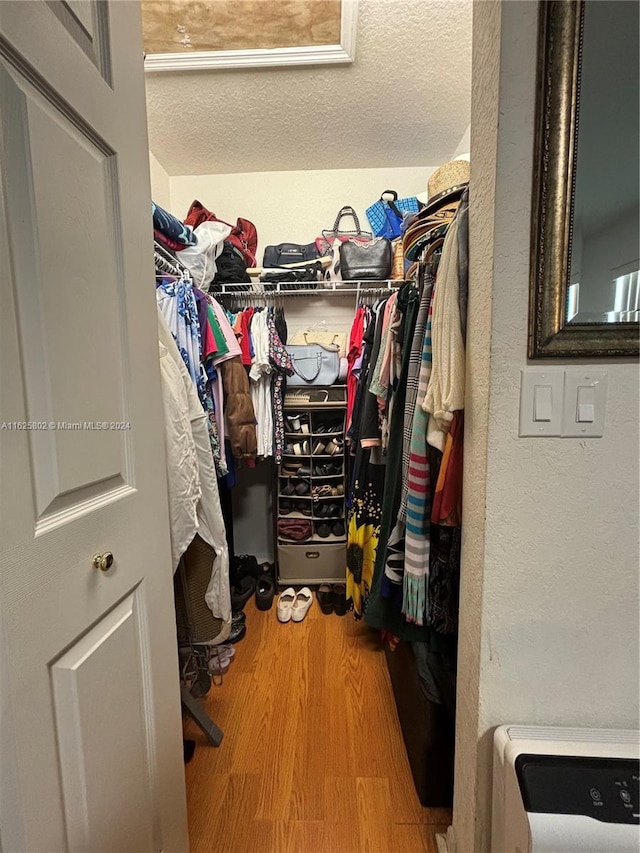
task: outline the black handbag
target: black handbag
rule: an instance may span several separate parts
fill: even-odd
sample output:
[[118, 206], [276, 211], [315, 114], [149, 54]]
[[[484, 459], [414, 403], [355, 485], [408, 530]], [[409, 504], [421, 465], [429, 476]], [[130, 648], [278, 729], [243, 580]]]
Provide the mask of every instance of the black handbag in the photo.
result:
[[266, 268], [281, 267], [288, 264], [310, 262], [316, 260], [320, 257], [320, 253], [317, 248], [315, 242], [306, 245], [302, 244], [284, 243], [265, 247], [262, 266]]
[[391, 272], [393, 252], [391, 242], [385, 238], [376, 238], [367, 243], [361, 243], [349, 241], [340, 244], [340, 268], [343, 281], [388, 280]]

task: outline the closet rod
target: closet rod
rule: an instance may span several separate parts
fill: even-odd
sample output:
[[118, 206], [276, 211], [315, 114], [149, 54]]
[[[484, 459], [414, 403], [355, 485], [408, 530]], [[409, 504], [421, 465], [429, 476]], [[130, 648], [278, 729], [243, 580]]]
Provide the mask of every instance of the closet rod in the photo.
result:
[[376, 282], [376, 287], [369, 286], [370, 282], [351, 282], [348, 287], [341, 286], [338, 282], [325, 283], [323, 287], [313, 288], [302, 288], [290, 289], [290, 283], [284, 282], [278, 282], [268, 289], [264, 290], [256, 290], [248, 289], [246, 284], [222, 284], [218, 286], [222, 289], [211, 293], [217, 298], [228, 296], [237, 296], [243, 299], [268, 299], [275, 296], [282, 297], [313, 296], [319, 297], [361, 295], [378, 296], [387, 294], [400, 287], [405, 282], [401, 280], [388, 280], [386, 281]]

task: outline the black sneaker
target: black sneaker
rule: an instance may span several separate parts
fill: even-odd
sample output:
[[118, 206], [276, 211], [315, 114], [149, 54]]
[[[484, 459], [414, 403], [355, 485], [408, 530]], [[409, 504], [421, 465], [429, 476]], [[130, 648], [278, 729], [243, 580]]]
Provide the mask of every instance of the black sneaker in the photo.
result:
[[264, 572], [257, 584], [255, 598], [257, 609], [261, 611], [267, 611], [271, 609], [275, 593], [275, 583], [269, 572]]
[[230, 635], [227, 642], [232, 643], [238, 642], [244, 637], [246, 633], [245, 614], [241, 612], [241, 613], [232, 615], [231, 630]]

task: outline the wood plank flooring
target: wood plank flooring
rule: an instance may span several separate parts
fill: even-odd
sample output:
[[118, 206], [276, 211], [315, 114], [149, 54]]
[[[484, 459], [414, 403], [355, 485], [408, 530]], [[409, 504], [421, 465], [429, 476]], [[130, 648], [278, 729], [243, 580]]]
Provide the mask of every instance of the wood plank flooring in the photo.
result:
[[252, 601], [246, 605], [247, 636], [236, 645], [236, 655], [221, 685], [213, 685], [205, 701], [208, 712], [225, 733], [220, 748], [209, 747], [193, 722], [185, 722], [185, 736], [197, 740], [196, 754], [186, 769], [191, 853], [437, 853], [435, 832], [445, 832], [451, 817], [450, 809], [423, 809], [416, 795], [405, 751], [382, 647], [377, 634], [351, 617], [324, 616], [315, 601], [303, 623], [278, 623], [274, 606], [269, 612], [259, 612]]

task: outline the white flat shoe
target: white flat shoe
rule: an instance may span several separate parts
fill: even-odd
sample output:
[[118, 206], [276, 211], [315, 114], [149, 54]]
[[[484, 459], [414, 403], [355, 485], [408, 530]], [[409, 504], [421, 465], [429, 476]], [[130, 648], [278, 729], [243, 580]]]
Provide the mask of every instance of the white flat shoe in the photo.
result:
[[293, 587], [288, 587], [280, 595], [277, 602], [277, 617], [279, 621], [284, 623], [290, 621], [292, 617], [292, 609], [296, 598], [296, 594]]
[[305, 617], [312, 603], [312, 595], [310, 589], [307, 587], [303, 587], [295, 596], [291, 613], [291, 619], [295, 622], [301, 622]]

